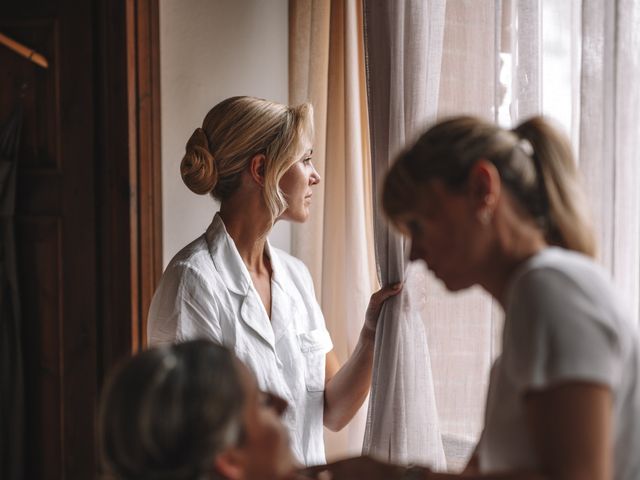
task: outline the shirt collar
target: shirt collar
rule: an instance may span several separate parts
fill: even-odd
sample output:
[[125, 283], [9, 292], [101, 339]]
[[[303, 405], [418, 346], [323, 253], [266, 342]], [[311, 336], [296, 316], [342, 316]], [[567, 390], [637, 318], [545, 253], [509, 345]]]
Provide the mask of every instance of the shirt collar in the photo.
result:
[[240, 311], [240, 317], [247, 326], [252, 329], [274, 350], [275, 338], [274, 332], [258, 296], [250, 294], [252, 282], [250, 274], [239, 253], [233, 240], [228, 233], [219, 214], [216, 214], [205, 235], [212, 260], [226, 287], [233, 292], [242, 296]]
[[282, 265], [280, 257], [276, 249], [273, 248], [267, 239], [265, 246], [266, 253], [269, 258], [271, 266], [272, 274], [272, 283], [276, 283], [286, 291], [287, 284], [282, 281], [287, 277], [282, 277]]
[[217, 212], [212, 221], [205, 234], [206, 239], [211, 257], [217, 270], [223, 279], [226, 286], [235, 293], [246, 296], [249, 291], [251, 283], [250, 275], [239, 253], [233, 240], [228, 233], [220, 216]]

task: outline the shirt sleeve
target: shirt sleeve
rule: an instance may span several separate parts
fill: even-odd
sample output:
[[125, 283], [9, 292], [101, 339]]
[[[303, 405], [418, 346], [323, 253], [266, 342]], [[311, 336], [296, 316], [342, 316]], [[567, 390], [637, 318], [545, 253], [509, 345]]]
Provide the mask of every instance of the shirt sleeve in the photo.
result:
[[520, 390], [538, 390], [567, 381], [585, 381], [614, 388], [620, 379], [623, 361], [619, 338], [610, 312], [602, 298], [586, 292], [569, 277], [561, 272], [550, 269], [541, 269], [529, 272], [519, 280], [509, 306], [505, 327], [503, 349], [503, 362], [510, 378]]
[[219, 311], [216, 299], [213, 293], [213, 287], [202, 274], [192, 267], [182, 264], [172, 266], [166, 271], [154, 296], [149, 313], [148, 330], [149, 344], [158, 344], [179, 342], [197, 338], [206, 338], [222, 345], [222, 334], [220, 324]]

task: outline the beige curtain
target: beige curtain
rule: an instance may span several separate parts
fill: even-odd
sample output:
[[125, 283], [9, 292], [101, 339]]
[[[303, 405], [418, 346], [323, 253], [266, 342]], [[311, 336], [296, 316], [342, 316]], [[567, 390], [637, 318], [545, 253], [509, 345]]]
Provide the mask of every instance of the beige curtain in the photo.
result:
[[[364, 84], [364, 62], [362, 36], [362, 7], [360, 1], [290, 0], [289, 58], [290, 80], [289, 103], [309, 101], [314, 105], [316, 134], [314, 146], [314, 162], [323, 180], [316, 189], [310, 218], [307, 223], [292, 228], [292, 253], [304, 261], [311, 271], [319, 300], [340, 361], [345, 362], [358, 340], [370, 294], [377, 288], [372, 248], [370, 158], [368, 148], [368, 130]], [[324, 432], [328, 459], [361, 453], [366, 408], [362, 409], [351, 424], [339, 433]]]

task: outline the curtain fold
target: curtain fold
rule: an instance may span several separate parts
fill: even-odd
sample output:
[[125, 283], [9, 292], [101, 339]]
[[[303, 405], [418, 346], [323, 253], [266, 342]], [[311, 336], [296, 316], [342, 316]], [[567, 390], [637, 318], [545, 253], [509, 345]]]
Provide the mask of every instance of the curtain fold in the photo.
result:
[[[316, 136], [314, 146], [314, 162], [323, 178], [314, 195], [311, 216], [307, 223], [292, 227], [292, 252], [307, 264], [311, 272], [329, 331], [334, 343], [334, 350], [342, 364], [347, 360], [358, 341], [370, 295], [377, 288], [372, 240], [370, 164], [362, 34], [362, 10], [360, 1], [292, 0], [290, 4], [290, 103], [311, 101], [315, 110]], [[337, 433], [325, 431], [327, 458], [359, 454], [361, 450], [366, 410], [364, 406], [346, 428]]]
[[412, 305], [411, 287], [414, 277], [405, 277], [406, 258], [403, 240], [384, 219], [378, 196], [382, 179], [400, 149], [422, 131], [429, 120], [433, 120], [437, 112], [445, 12], [445, 0], [381, 2], [364, 0], [366, 58], [372, 159], [375, 250], [379, 277], [382, 285], [404, 279], [405, 286], [401, 295], [387, 301], [380, 316], [375, 346], [373, 376], [363, 453], [397, 463], [423, 463], [442, 470], [446, 465], [435, 399], [428, 346], [424, 325], [418, 311]]
[[580, 118], [579, 166], [586, 184], [599, 241], [599, 259], [610, 271], [623, 299], [636, 317], [640, 318], [640, 134], [640, 91], [637, 86], [640, 80], [640, 2], [632, 0], [582, 0], [582, 58]]
[[542, 7], [541, 0], [510, 0], [516, 4], [514, 9], [512, 5], [511, 29], [513, 33], [511, 40], [513, 60], [512, 86], [513, 90], [513, 99], [511, 107], [511, 119], [514, 125], [525, 119], [542, 112]]
[[[460, 471], [466, 463], [480, 434], [484, 411], [484, 401], [490, 367], [499, 350], [502, 321], [502, 312], [488, 294], [478, 288], [452, 294], [420, 262], [410, 266], [417, 278], [409, 292], [414, 298], [413, 307], [418, 310], [426, 329], [441, 434], [448, 470]], [[507, 90], [512, 86], [500, 83], [500, 68], [511, 68], [508, 64], [502, 66], [500, 54], [505, 50], [511, 52], [511, 4], [492, 0], [447, 2], [446, 9], [438, 107], [438, 118], [462, 114], [476, 115], [490, 121], [495, 121]]]
[[318, 300], [322, 299], [322, 262], [324, 222], [324, 207], [325, 187], [327, 183], [325, 176], [326, 138], [328, 91], [329, 49], [331, 3], [326, 1], [304, 0], [289, 0], [289, 104], [312, 102], [314, 109], [315, 135], [313, 149], [313, 163], [323, 180], [314, 189], [314, 196], [309, 220], [302, 226], [292, 225], [292, 253], [305, 262], [313, 278]]

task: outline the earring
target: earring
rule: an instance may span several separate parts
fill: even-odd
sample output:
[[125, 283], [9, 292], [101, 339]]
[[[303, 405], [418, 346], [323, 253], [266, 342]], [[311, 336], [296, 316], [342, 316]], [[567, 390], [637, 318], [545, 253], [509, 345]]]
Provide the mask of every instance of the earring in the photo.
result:
[[488, 226], [492, 218], [492, 212], [488, 209], [482, 209], [478, 214], [478, 218], [480, 222], [483, 226]]

